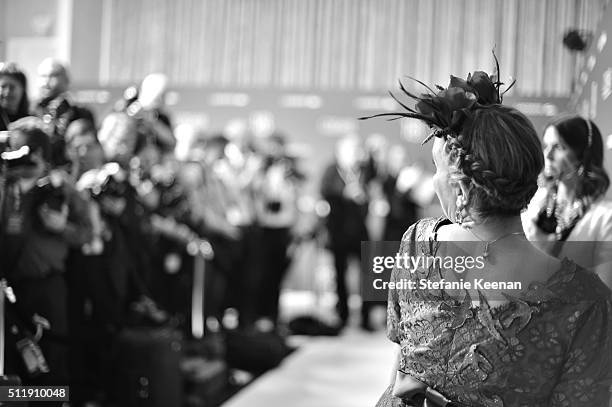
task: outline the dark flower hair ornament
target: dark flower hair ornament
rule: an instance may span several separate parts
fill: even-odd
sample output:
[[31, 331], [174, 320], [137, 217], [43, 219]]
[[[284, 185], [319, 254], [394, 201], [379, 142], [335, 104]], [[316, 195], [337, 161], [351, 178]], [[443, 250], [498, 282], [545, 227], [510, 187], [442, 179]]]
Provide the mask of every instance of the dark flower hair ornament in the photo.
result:
[[391, 92], [388, 93], [406, 112], [383, 113], [361, 118], [362, 120], [377, 117], [390, 117], [389, 120], [395, 120], [403, 118], [411, 118], [418, 119], [437, 129], [428, 136], [421, 144], [427, 143], [433, 137], [447, 138], [447, 136], [459, 136], [464, 125], [470, 120], [475, 110], [489, 105], [501, 104], [503, 100], [503, 95], [511, 89], [515, 82], [511, 83], [503, 93], [499, 91], [503, 84], [499, 79], [499, 63], [493, 52], [496, 65], [496, 74], [490, 77], [486, 72], [478, 71], [468, 75], [466, 80], [451, 75], [449, 84], [447, 88], [436, 85], [437, 91], [416, 79], [408, 77], [426, 88], [428, 92], [418, 96], [408, 91], [400, 80], [399, 85], [401, 91], [410, 98], [416, 101], [415, 108], [410, 108]]

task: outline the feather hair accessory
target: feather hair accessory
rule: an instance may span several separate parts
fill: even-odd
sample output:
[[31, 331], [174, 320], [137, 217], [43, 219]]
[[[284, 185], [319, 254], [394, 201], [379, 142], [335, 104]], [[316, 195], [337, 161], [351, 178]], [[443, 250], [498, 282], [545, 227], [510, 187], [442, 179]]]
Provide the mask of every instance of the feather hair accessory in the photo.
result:
[[398, 81], [400, 89], [405, 95], [416, 102], [415, 107], [411, 108], [390, 91], [389, 95], [406, 111], [382, 113], [360, 118], [360, 120], [378, 117], [388, 117], [390, 121], [405, 118], [412, 118], [421, 120], [436, 130], [429, 135], [421, 144], [427, 143], [433, 137], [458, 136], [467, 120], [471, 118], [471, 113], [476, 109], [491, 105], [502, 103], [504, 94], [510, 90], [515, 83], [514, 79], [503, 93], [500, 88], [505, 84], [499, 80], [500, 76], [499, 61], [493, 51], [496, 67], [496, 74], [490, 76], [481, 70], [469, 74], [465, 80], [455, 76], [451, 75], [449, 84], [446, 89], [436, 84], [435, 90], [419, 80], [408, 76], [408, 78], [422, 85], [428, 92], [417, 95], [407, 90], [401, 80]]

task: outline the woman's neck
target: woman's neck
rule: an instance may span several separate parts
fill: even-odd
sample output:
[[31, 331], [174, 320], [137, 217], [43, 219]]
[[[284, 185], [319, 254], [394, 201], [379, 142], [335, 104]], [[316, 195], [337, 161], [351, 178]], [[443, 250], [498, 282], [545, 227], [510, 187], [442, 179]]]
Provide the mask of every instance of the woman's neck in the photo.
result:
[[573, 202], [576, 198], [577, 182], [575, 178], [567, 180], [561, 180], [558, 185], [557, 194], [557, 199], [556, 197], [557, 202], [564, 202], [569, 203]]
[[471, 227], [471, 230], [475, 236], [484, 241], [491, 241], [499, 238], [504, 235], [508, 234], [519, 233], [523, 231], [522, 223], [520, 216], [511, 216], [509, 217], [502, 217], [488, 218], [482, 222], [476, 223]]
[[444, 241], [493, 241], [505, 235], [519, 234], [523, 232], [520, 216], [516, 216], [489, 218], [483, 221], [476, 222], [469, 227], [469, 229], [458, 224], [454, 224], [443, 226], [438, 230], [437, 239]]

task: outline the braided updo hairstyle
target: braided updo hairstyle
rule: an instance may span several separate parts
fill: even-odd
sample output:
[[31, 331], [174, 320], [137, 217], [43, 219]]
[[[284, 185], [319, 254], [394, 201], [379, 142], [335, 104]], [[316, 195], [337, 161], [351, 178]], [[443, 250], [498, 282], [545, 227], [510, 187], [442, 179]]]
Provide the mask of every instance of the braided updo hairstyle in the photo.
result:
[[456, 136], [450, 135], [446, 137], [446, 148], [453, 173], [451, 177], [456, 182], [460, 182], [468, 188], [467, 205], [471, 215], [482, 219], [493, 216], [509, 216], [518, 215], [527, 205], [538, 188], [537, 180], [544, 164], [540, 141], [532, 124], [523, 114], [511, 107], [496, 104], [476, 108], [464, 125], [460, 134]]
[[515, 84], [514, 80], [502, 93], [499, 63], [493, 51], [496, 67], [495, 76], [482, 71], [472, 72], [464, 79], [451, 75], [447, 89], [436, 84], [435, 89], [416, 79], [412, 79], [425, 88], [425, 93], [417, 94], [409, 90], [399, 81], [400, 89], [404, 95], [417, 102], [413, 107], [403, 102], [391, 92], [390, 93], [404, 111], [381, 113], [362, 118], [386, 117], [390, 120], [409, 118], [421, 120], [435, 130], [424, 140], [422, 145], [433, 138], [443, 139], [449, 162], [451, 183], [459, 184], [464, 192], [457, 199], [457, 211], [463, 219], [465, 210], [474, 221], [494, 216], [517, 216], [527, 206], [538, 187], [537, 181], [544, 164], [540, 141], [532, 124], [524, 115], [515, 109], [502, 105], [504, 94]]

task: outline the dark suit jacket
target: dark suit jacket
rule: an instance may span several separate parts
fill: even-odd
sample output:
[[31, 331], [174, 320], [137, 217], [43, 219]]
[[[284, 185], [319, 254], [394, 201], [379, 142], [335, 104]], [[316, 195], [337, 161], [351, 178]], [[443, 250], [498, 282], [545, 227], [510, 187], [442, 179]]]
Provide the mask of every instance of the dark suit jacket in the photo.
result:
[[66, 164], [67, 160], [65, 156], [65, 134], [70, 123], [79, 119], [85, 119], [91, 122], [95, 127], [95, 120], [92, 112], [88, 109], [73, 103], [63, 94], [43, 104], [39, 104], [34, 108], [33, 115], [41, 118], [50, 125], [49, 133], [50, 133], [52, 148], [52, 154], [51, 161], [53, 166], [57, 166]]
[[[368, 202], [359, 204], [352, 200], [345, 197], [343, 193], [346, 183], [339, 173], [336, 163], [332, 163], [325, 171], [321, 183], [321, 195], [330, 204], [330, 211], [326, 223], [330, 239], [329, 242], [331, 250], [347, 250], [360, 252], [360, 241], [368, 241], [368, 234], [365, 222], [368, 210]], [[366, 175], [366, 171], [361, 171], [360, 181], [361, 181], [365, 191]]]

